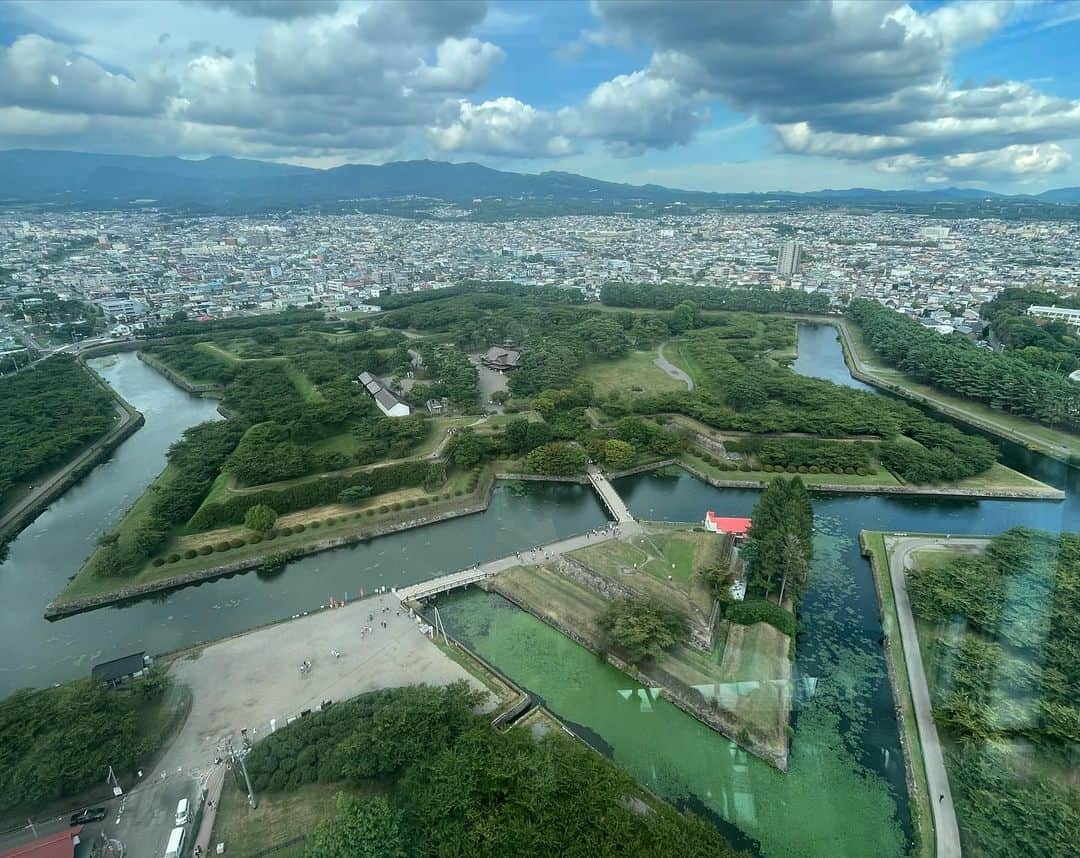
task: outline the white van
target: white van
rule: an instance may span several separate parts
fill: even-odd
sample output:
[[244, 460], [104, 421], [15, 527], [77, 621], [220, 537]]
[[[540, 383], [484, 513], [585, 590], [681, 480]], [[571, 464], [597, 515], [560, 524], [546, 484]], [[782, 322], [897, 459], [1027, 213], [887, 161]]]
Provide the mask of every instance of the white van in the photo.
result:
[[175, 827], [172, 831], [170, 835], [164, 856], [164, 858], [179, 858], [184, 844], [185, 836], [185, 831], [183, 827]]
[[183, 798], [178, 803], [175, 816], [175, 826], [185, 826], [189, 819], [189, 802], [187, 798]]

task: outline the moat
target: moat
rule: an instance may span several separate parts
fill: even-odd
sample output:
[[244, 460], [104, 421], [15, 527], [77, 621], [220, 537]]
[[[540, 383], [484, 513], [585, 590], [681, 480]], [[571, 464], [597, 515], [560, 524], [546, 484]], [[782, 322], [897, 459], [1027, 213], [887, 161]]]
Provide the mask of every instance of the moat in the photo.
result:
[[[1002, 443], [1004, 464], [1067, 491], [1065, 502], [815, 494], [817, 554], [810, 588], [803, 604], [796, 670], [797, 693], [791, 771], [783, 776], [660, 699], [653, 700], [622, 675], [538, 621], [496, 597], [474, 590], [439, 599], [448, 628], [519, 683], [544, 698], [551, 709], [656, 792], [711, 816], [734, 841], [766, 854], [894, 855], [903, 853], [911, 836], [902, 756], [880, 639], [881, 629], [870, 569], [857, 550], [859, 529], [993, 534], [1020, 523], [1055, 531], [1080, 520], [1080, 472], [1011, 444]], [[41, 618], [43, 608], [164, 464], [165, 450], [188, 426], [217, 417], [214, 402], [188, 396], [130, 354], [91, 361], [91, 366], [146, 417], [146, 425], [80, 484], [58, 500], [14, 541], [0, 571], [5, 660], [0, 667], [0, 693], [85, 676], [94, 662], [135, 651], [166, 652], [270, 623], [376, 587], [409, 584], [595, 527], [606, 519], [590, 489], [577, 485], [532, 483], [523, 488], [497, 487], [488, 511], [300, 560], [270, 578], [249, 572], [49, 623]], [[696, 521], [707, 508], [748, 515], [758, 492], [715, 489], [687, 475], [646, 474], [614, 483], [636, 518]], [[849, 377], [832, 327], [801, 325], [796, 370], [864, 388]]]

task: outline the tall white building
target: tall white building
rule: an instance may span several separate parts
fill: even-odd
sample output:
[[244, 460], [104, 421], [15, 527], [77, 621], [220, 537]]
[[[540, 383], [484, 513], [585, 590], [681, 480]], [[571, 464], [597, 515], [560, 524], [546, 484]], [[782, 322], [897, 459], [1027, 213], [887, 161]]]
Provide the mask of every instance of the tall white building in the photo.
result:
[[777, 274], [782, 277], [790, 278], [798, 271], [802, 250], [801, 246], [798, 242], [792, 241], [786, 241], [781, 244], [777, 264]]

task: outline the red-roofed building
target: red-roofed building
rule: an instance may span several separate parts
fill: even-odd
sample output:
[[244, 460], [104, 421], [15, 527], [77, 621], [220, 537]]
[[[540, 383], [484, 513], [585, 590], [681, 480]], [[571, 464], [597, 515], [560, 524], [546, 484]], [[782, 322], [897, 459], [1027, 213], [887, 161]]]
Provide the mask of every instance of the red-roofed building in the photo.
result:
[[76, 826], [63, 831], [39, 839], [3, 853], [0, 858], [73, 858], [75, 851], [75, 847], [79, 842], [78, 834], [83, 830], [82, 826]]
[[733, 535], [736, 539], [741, 540], [746, 538], [752, 526], [752, 519], [743, 517], [720, 517], [710, 510], [706, 513], [704, 524], [707, 530], [717, 533]]

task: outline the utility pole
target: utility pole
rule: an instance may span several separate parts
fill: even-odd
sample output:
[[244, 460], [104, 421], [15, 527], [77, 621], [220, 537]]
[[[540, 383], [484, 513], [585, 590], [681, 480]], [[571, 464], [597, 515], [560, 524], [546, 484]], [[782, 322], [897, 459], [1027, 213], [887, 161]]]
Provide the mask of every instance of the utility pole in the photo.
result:
[[436, 637], [441, 634], [444, 639], [444, 644], [449, 645], [448, 637], [440, 614], [437, 606], [434, 607], [434, 633]]
[[257, 799], [251, 784], [244, 760], [243, 755], [235, 750], [231, 738], [226, 740], [226, 752], [234, 768], [234, 772], [238, 769], [242, 773], [247, 793], [249, 805], [251, 809], [257, 808]]

